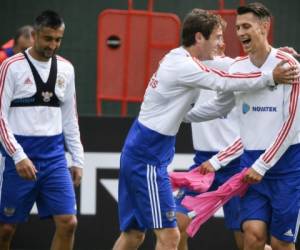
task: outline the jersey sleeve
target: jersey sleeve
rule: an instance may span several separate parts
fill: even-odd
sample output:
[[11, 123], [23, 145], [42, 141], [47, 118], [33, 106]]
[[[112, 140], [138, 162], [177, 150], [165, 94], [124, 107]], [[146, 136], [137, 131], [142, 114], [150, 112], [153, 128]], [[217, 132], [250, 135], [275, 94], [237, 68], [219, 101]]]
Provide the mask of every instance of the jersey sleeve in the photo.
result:
[[63, 131], [64, 136], [66, 145], [68, 151], [71, 155], [72, 161], [72, 166], [83, 167], [84, 161], [84, 153], [82, 144], [80, 138], [80, 134], [78, 122], [77, 108], [76, 103], [75, 84], [74, 69], [73, 69], [68, 86], [66, 91], [67, 95], [64, 101], [61, 106]]
[[218, 92], [215, 98], [213, 98], [204, 103], [197, 102], [195, 106], [185, 115], [184, 121], [187, 122], [201, 122], [218, 118], [223, 116], [230, 112], [235, 105], [235, 97], [233, 93], [231, 92]]
[[[300, 126], [300, 114], [299, 99], [300, 83], [299, 78], [292, 86], [283, 86], [288, 92], [287, 96], [284, 101], [285, 118], [283, 123], [276, 136], [270, 145], [260, 157], [256, 161], [251, 167], [260, 174], [263, 175], [271, 168], [273, 167], [285, 152], [293, 143], [294, 138], [298, 135]], [[296, 65], [297, 63], [294, 59], [284, 58], [281, 59], [287, 59], [290, 65]], [[269, 125], [272, 126], [272, 124]]]
[[226, 92], [229, 91], [243, 91], [259, 89], [263, 88], [267, 86], [275, 86], [272, 72], [263, 72], [241, 73], [230, 74], [216, 69], [207, 67], [197, 59], [194, 58], [182, 64], [181, 69], [178, 76], [178, 81], [190, 87], [196, 87]]
[[16, 140], [10, 127], [8, 123], [8, 116], [11, 102], [13, 98], [14, 85], [15, 83], [14, 74], [12, 64], [20, 60], [24, 59], [23, 55], [20, 56], [12, 57], [2, 63], [0, 67], [0, 137], [2, 145], [9, 156], [13, 158], [15, 164], [28, 157], [24, 152], [23, 148], [21, 146]]
[[216, 171], [230, 163], [233, 160], [239, 157], [243, 154], [244, 150], [244, 147], [241, 138], [238, 138], [235, 140], [228, 146], [224, 149], [219, 152], [210, 159], [209, 160], [209, 161]]

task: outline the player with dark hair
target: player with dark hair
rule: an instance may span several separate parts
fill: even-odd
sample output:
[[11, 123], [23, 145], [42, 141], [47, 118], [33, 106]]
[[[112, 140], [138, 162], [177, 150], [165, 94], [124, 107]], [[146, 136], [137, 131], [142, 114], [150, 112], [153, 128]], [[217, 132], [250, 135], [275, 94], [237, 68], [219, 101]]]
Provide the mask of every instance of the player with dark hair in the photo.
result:
[[[32, 47], [4, 61], [0, 68], [0, 84], [1, 88], [0, 105], [0, 127], [1, 151], [3, 158], [1, 163], [0, 224], [0, 250], [8, 250], [18, 223], [26, 222], [34, 202], [36, 202], [40, 218], [47, 218], [51, 217], [54, 221], [56, 228], [51, 247], [52, 250], [73, 250], [74, 236], [77, 224], [75, 194], [72, 179], [75, 185], [79, 185], [82, 177], [83, 155], [83, 148], [81, 143], [77, 117], [74, 74], [74, 69], [71, 63], [56, 54], [62, 40], [65, 28], [64, 20], [54, 11], [45, 11], [35, 19], [33, 36], [34, 42]], [[65, 154], [65, 145], [72, 158], [72, 166], [68, 170]]]

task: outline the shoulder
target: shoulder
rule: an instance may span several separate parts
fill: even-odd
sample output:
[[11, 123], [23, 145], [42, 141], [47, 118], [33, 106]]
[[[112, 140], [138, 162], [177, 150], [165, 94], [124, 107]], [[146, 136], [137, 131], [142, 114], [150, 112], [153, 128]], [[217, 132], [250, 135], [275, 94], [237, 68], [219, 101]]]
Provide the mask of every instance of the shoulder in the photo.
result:
[[25, 59], [26, 61], [25, 56], [21, 53], [17, 53], [19, 54], [14, 55], [10, 57], [9, 57], [2, 62], [1, 67], [4, 71], [11, 70], [16, 70], [21, 67], [24, 67]]
[[74, 70], [74, 66], [73, 65], [70, 61], [59, 55], [56, 55], [57, 61], [59, 66], [60, 65], [61, 67], [65, 67], [63, 68], [71, 70], [73, 71]]
[[191, 56], [184, 48], [180, 47], [170, 51], [164, 58], [160, 64], [160, 69], [163, 70], [171, 71], [180, 75], [183, 74], [183, 75], [188, 74], [191, 72], [195, 72], [195, 70], [204, 70], [208, 68], [201, 62], [201, 61], [196, 58]]
[[290, 54], [285, 52], [278, 49], [275, 49], [275, 57], [280, 60], [284, 60], [288, 61], [289, 64], [298, 65], [299, 65], [299, 62]]
[[233, 62], [232, 62], [230, 66], [230, 70], [234, 70], [239, 69], [239, 68], [244, 66], [248, 64], [249, 64], [249, 56], [244, 56], [242, 57], [236, 57]]
[[234, 64], [246, 62], [249, 58], [248, 54], [247, 56], [237, 57], [233, 60], [232, 65]]
[[234, 60], [235, 59], [233, 59], [229, 57], [216, 57], [212, 60], [203, 61], [203, 63], [209, 67], [215, 68], [219, 70], [226, 71], [228, 71], [229, 67], [230, 67]]

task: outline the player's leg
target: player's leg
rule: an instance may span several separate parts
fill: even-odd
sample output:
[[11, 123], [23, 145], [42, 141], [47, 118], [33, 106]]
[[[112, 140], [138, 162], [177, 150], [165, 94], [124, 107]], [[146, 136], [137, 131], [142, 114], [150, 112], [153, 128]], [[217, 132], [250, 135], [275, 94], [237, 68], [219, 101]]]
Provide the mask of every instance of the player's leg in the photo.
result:
[[158, 229], [154, 230], [157, 240], [155, 250], [177, 250], [178, 242], [179, 244], [180, 235], [179, 231], [177, 227], [173, 227], [175, 228], [168, 228]]
[[51, 250], [69, 250], [73, 249], [74, 241], [74, 237], [77, 225], [77, 219], [75, 215], [56, 215], [58, 216], [53, 216], [56, 228], [55, 233], [53, 237], [51, 248]]
[[39, 186], [39, 194], [36, 202], [40, 217], [43, 218], [52, 217], [55, 224], [55, 233], [52, 241], [51, 250], [66, 250], [73, 249], [74, 241], [74, 237], [77, 225], [77, 220], [76, 215], [77, 211], [76, 206], [76, 202], [74, 188], [70, 173], [64, 156], [46, 162], [41, 162], [40, 172], [41, 176]]
[[[226, 228], [232, 231], [233, 231], [234, 236], [237, 248], [240, 250], [244, 250], [244, 236], [240, 229], [240, 217], [241, 201], [240, 197], [234, 197], [223, 207], [224, 211], [225, 222]], [[264, 250], [272, 250], [272, 249], [269, 245], [265, 245]]]
[[233, 231], [234, 237], [237, 247], [239, 250], [243, 250], [244, 249], [243, 246], [243, 233], [239, 231]]
[[[139, 178], [135, 178], [138, 185], [136, 199], [140, 201], [137, 205], [137, 210], [136, 217], [144, 224], [147, 229], [154, 229], [156, 237], [156, 250], [176, 250], [179, 242], [180, 236], [176, 221], [176, 208], [172, 191], [172, 189], [166, 165], [153, 164], [147, 164], [145, 173], [146, 181]], [[138, 169], [138, 174], [141, 175], [142, 169]]]
[[188, 214], [189, 210], [184, 207], [181, 203], [183, 199], [186, 195], [194, 196], [199, 194], [199, 193], [191, 191], [187, 189], [180, 189], [176, 194], [174, 198], [176, 206], [176, 213], [177, 223], [180, 234], [180, 240], [178, 246], [178, 250], [188, 250], [188, 240], [189, 236], [186, 232], [188, 226], [192, 220], [192, 219], [188, 217]]
[[121, 159], [121, 163], [119, 179], [119, 208], [120, 228], [122, 232], [121, 238], [130, 242], [135, 235], [136, 234], [127, 234], [128, 237], [124, 237], [124, 232], [128, 232], [131, 230], [137, 230], [142, 232], [148, 229], [154, 229], [157, 237], [157, 247], [161, 246], [165, 247], [177, 245], [179, 240], [179, 232], [177, 228], [176, 220], [175, 205], [170, 182], [167, 171], [167, 166], [163, 165], [147, 163], [144, 161], [147, 161], [146, 156], [141, 160], [134, 159], [125, 154], [122, 154]]
[[293, 250], [297, 249], [295, 248], [295, 244], [292, 242], [287, 242], [279, 240], [274, 237], [271, 237], [271, 242], [272, 250]]
[[16, 229], [16, 224], [6, 224], [0, 223], [0, 249], [3, 250], [8, 250], [10, 249], [10, 245]]
[[229, 230], [233, 232], [233, 233], [237, 248], [240, 250], [243, 250], [243, 235], [241, 231], [240, 230], [240, 222], [239, 218], [240, 208], [240, 198], [238, 197], [233, 197], [228, 203], [223, 206], [224, 215], [225, 223], [225, 227]]
[[113, 247], [113, 250], [136, 250], [143, 242], [145, 237], [145, 233], [138, 230], [133, 230], [133, 229], [126, 232], [122, 232], [119, 237], [115, 243]]
[[272, 186], [272, 197], [271, 201], [272, 211], [272, 218], [270, 226], [271, 244], [273, 250], [294, 250], [297, 237], [299, 229], [300, 215], [300, 194], [299, 190], [300, 184], [300, 178], [297, 176], [286, 176], [283, 178], [272, 180], [268, 180], [270, 188]]
[[[244, 249], [243, 244], [244, 239], [243, 237], [243, 233], [239, 231], [234, 231], [234, 236], [236, 244], [239, 250], [243, 250]], [[272, 250], [271, 246], [267, 244], [266, 244], [264, 248], [264, 250]]]
[[264, 180], [258, 184], [250, 186], [244, 197], [241, 200], [240, 219], [242, 227], [244, 239], [244, 250], [263, 250], [267, 242], [268, 236], [268, 225], [271, 219], [270, 192], [267, 184], [266, 184]]
[[267, 226], [265, 222], [258, 220], [248, 220], [243, 223], [244, 239], [244, 250], [264, 250], [267, 240], [268, 235], [267, 234]]
[[[241, 201], [240, 197], [234, 197], [226, 204], [223, 206], [225, 221], [225, 225], [227, 229], [232, 231], [233, 232], [236, 245], [239, 250], [243, 250], [244, 248], [244, 236], [240, 228], [241, 225], [240, 220]], [[231, 166], [227, 166], [227, 167], [231, 167], [222, 169], [217, 172], [216, 173], [216, 178], [218, 181], [220, 186], [232, 176], [242, 170], [239, 161], [238, 161], [231, 163]], [[272, 250], [270, 246], [266, 244], [264, 250]]]
[[9, 157], [5, 157], [3, 156], [1, 160], [0, 175], [1, 188], [0, 219], [0, 249], [6, 250], [10, 249], [10, 246], [18, 223], [26, 222], [31, 209], [34, 203], [36, 196], [35, 187], [36, 189], [36, 181], [29, 181], [22, 178], [17, 174], [15, 166], [12, 159]]
[[[129, 157], [122, 153], [120, 161], [120, 167], [118, 193], [118, 204], [119, 220], [121, 233], [113, 246], [113, 250], [118, 250], [137, 249], [143, 243], [145, 236], [145, 227], [137, 210], [135, 207], [137, 207], [137, 203], [142, 202], [136, 199], [140, 199], [135, 195], [139, 188], [134, 184], [138, 184], [140, 182], [146, 182], [145, 173], [146, 166], [142, 163]], [[141, 193], [145, 193], [144, 192], [145, 187], [141, 187]], [[139, 169], [141, 167], [140, 178], [136, 175], [139, 175]], [[146, 209], [148, 214], [150, 212]]]
[[191, 221], [191, 220], [186, 214], [181, 212], [177, 212], [176, 215], [178, 227], [180, 234], [180, 240], [178, 246], [178, 250], [188, 250], [188, 239], [189, 237], [187, 233], [186, 234], [186, 230], [188, 226]]

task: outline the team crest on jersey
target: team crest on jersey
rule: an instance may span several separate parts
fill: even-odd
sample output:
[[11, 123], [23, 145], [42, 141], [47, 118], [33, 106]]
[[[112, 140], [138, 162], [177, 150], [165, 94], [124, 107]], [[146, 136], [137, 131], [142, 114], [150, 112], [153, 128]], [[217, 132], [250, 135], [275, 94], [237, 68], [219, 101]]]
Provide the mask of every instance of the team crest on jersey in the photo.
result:
[[176, 215], [175, 211], [171, 210], [172, 211], [167, 211], [166, 214], [167, 219], [170, 221], [172, 221], [176, 219]]
[[52, 92], [44, 91], [46, 92], [42, 92], [43, 99], [44, 103], [45, 101], [46, 103], [51, 101], [51, 96], [52, 98], [53, 94]]
[[59, 88], [64, 88], [66, 80], [66, 79], [65, 75], [61, 74], [58, 74], [57, 76], [56, 83]]
[[15, 208], [11, 207], [4, 207], [4, 214], [8, 217], [13, 216], [15, 212]]

